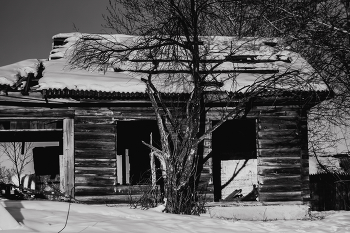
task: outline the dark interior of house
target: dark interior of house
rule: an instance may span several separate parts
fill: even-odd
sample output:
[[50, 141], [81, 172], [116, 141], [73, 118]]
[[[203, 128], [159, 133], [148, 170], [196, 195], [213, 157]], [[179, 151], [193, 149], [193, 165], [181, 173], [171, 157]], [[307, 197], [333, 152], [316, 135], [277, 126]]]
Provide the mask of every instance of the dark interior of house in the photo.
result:
[[[160, 143], [160, 139], [159, 132], [156, 121], [152, 120], [143, 120], [141, 121], [121, 121], [117, 123], [117, 152], [119, 155], [123, 155], [123, 161], [125, 161], [125, 150], [128, 149], [129, 156], [130, 170], [130, 183], [134, 185], [146, 183], [150, 178], [150, 157], [149, 155], [151, 151], [150, 148], [143, 144], [142, 141], [150, 144], [150, 136], [152, 132], [152, 145], [157, 148], [161, 147]], [[123, 184], [125, 181], [125, 164], [123, 164], [123, 175], [124, 179]], [[156, 158], [156, 167], [159, 168], [159, 163]]]
[[[221, 192], [222, 188], [221, 179], [221, 160], [241, 160], [252, 159], [256, 158], [256, 129], [255, 120], [245, 119], [239, 119], [237, 120], [229, 120], [224, 123], [217, 129], [213, 132], [212, 137], [213, 168], [214, 194], [214, 200], [218, 202], [221, 198]], [[217, 121], [213, 121], [213, 125], [217, 123]]]

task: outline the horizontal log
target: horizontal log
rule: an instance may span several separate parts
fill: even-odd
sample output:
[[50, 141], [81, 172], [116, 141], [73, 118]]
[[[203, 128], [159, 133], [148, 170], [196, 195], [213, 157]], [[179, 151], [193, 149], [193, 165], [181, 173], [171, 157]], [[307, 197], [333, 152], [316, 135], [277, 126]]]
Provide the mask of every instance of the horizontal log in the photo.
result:
[[84, 167], [75, 167], [75, 174], [78, 175], [84, 175], [97, 176], [97, 175], [101, 176], [105, 176], [109, 177], [112, 176], [116, 176], [116, 169], [106, 168], [93, 168], [95, 169]]
[[299, 117], [299, 115], [298, 111], [290, 110], [284, 110], [280, 109], [274, 110], [263, 110], [253, 109], [248, 113], [247, 117], [251, 117], [255, 118], [262, 117], [271, 117], [269, 116], [276, 117], [282, 116], [293, 117]]
[[110, 110], [113, 111], [114, 115], [118, 114], [118, 113], [130, 111], [135, 111], [135, 110], [139, 112], [154, 112], [154, 111], [153, 107], [132, 107], [120, 106], [118, 107], [109, 107]]
[[[123, 195], [127, 194], [136, 195], [147, 193], [151, 191], [152, 190], [152, 186], [150, 185], [117, 185], [116, 188], [116, 194], [119, 195]], [[159, 191], [159, 186], [158, 189]]]
[[114, 159], [116, 158], [116, 154], [115, 150], [103, 150], [83, 148], [77, 148], [76, 146], [75, 151], [75, 158], [78, 159]]
[[116, 166], [116, 161], [98, 161], [84, 160], [86, 161], [80, 160], [75, 160], [75, 166], [78, 167], [106, 167], [115, 168]]
[[[26, 109], [21, 108], [7, 109], [2, 109], [0, 112], [0, 117], [24, 117], [25, 120], [27, 120], [31, 117], [35, 117], [34, 119], [38, 120], [37, 119], [37, 117], [51, 117], [64, 118], [68, 117], [69, 118], [73, 118], [75, 114], [74, 110], [64, 109], [50, 109], [36, 108], [32, 107], [34, 108], [24, 108]], [[12, 119], [14, 118], [9, 118]]]
[[115, 194], [109, 195], [99, 195], [97, 194], [92, 196], [90, 195], [79, 196], [75, 197], [75, 199], [81, 202], [89, 204], [128, 204], [129, 206], [130, 201], [134, 200], [138, 200], [141, 196], [142, 195], [113, 195]]
[[299, 166], [289, 167], [281, 167], [275, 166], [277, 167], [269, 166], [258, 166], [258, 174], [261, 175], [268, 175], [272, 174], [279, 175], [294, 175], [301, 174], [301, 170]]
[[301, 191], [301, 186], [299, 185], [259, 185], [259, 192], [288, 192]]
[[300, 140], [298, 139], [291, 139], [277, 138], [275, 139], [259, 139], [257, 140], [258, 146], [258, 148], [266, 149], [275, 148], [300, 148]]
[[132, 114], [126, 115], [128, 114], [122, 114], [124, 115], [114, 117], [114, 120], [121, 121], [139, 120], [156, 120], [155, 116], [154, 115], [138, 114]]
[[76, 176], [75, 179], [75, 186], [90, 186], [94, 187], [103, 186], [112, 186], [117, 184], [116, 182], [116, 178], [112, 178], [112, 179], [109, 177], [103, 178], [105, 177], [96, 177], [80, 176]]
[[114, 186], [103, 186], [99, 187], [83, 186], [75, 186], [75, 194], [76, 196], [87, 195], [100, 195], [105, 194], [103, 195], [115, 194], [116, 187]]
[[78, 124], [114, 124], [115, 122], [114, 118], [112, 117], [108, 117], [100, 116], [96, 117], [88, 116], [78, 116], [80, 117], [75, 117], [75, 123]]
[[76, 195], [87, 194], [97, 194], [99, 193], [110, 194], [112, 193], [116, 195], [140, 195], [148, 192], [152, 190], [152, 186], [148, 185], [118, 185], [116, 186], [105, 186], [101, 187], [83, 186], [76, 186], [75, 191], [76, 189]]
[[260, 192], [259, 195], [259, 201], [264, 202], [269, 202], [288, 201], [302, 201], [301, 192], [302, 191], [297, 191], [293, 192]]
[[98, 132], [100, 133], [92, 132], [75, 132], [74, 137], [76, 141], [97, 141], [110, 142], [114, 142], [115, 144], [115, 133], [106, 133]]
[[267, 111], [267, 112], [272, 111], [290, 111], [296, 111], [300, 112], [300, 105], [286, 105], [288, 106], [280, 105], [263, 105], [259, 105], [261, 106], [256, 106], [255, 105], [254, 110], [258, 110], [262, 112]]
[[85, 116], [97, 116], [99, 117], [104, 116], [113, 117], [114, 114], [113, 111], [110, 110], [105, 108], [96, 108], [92, 109], [76, 109], [75, 111], [75, 115], [76, 117]]
[[116, 126], [114, 125], [106, 124], [108, 125], [98, 124], [75, 124], [75, 132], [83, 132], [100, 133], [100, 132], [107, 133], [115, 133]]
[[265, 176], [261, 175], [258, 175], [258, 180], [259, 184], [264, 185], [301, 185], [301, 179], [300, 175], [269, 175]]
[[[260, 69], [253, 67], [238, 67], [237, 69], [227, 70], [213, 70], [207, 71], [209, 70], [204, 70], [197, 72], [200, 74], [213, 74], [232, 73], [247, 73], [252, 74], [250, 73], [261, 74], [274, 74], [279, 72], [279, 70], [277, 69]], [[132, 69], [129, 69], [125, 70], [118, 70], [118, 72], [123, 72], [123, 71], [140, 73], [151, 74], [189, 74], [193, 71], [187, 70], [146, 70], [138, 69], [134, 70]]]
[[296, 122], [290, 122], [289, 124], [285, 123], [275, 123], [277, 124], [271, 123], [258, 123], [258, 129], [261, 131], [275, 131], [287, 129], [292, 129], [297, 130], [298, 128], [298, 126]]
[[266, 116], [262, 115], [257, 118], [257, 122], [260, 123], [278, 124], [294, 124], [299, 121], [300, 117], [294, 116]]
[[271, 149], [263, 148], [259, 148], [258, 147], [257, 152], [258, 157], [296, 157], [300, 158], [300, 152], [301, 154], [300, 148], [269, 148]]
[[258, 165], [267, 166], [272, 166], [287, 165], [291, 165], [300, 166], [300, 158], [296, 157], [259, 157], [258, 160]]
[[272, 139], [279, 138], [290, 139], [294, 139], [298, 138], [298, 135], [297, 130], [293, 129], [287, 129], [283, 130], [267, 131], [259, 131], [258, 134], [258, 138], [261, 139]]
[[95, 141], [75, 141], [75, 149], [91, 149], [98, 150], [111, 151], [115, 151], [116, 145], [116, 143], [114, 142]]

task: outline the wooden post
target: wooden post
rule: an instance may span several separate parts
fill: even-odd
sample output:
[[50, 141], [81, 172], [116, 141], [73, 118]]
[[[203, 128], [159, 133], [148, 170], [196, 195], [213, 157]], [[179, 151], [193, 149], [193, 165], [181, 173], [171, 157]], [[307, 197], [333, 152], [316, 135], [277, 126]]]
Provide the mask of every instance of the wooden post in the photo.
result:
[[67, 180], [65, 178], [64, 180], [66, 167], [65, 164], [66, 164], [65, 160], [65, 156], [62, 154], [63, 155], [59, 155], [59, 160], [60, 176], [60, 189], [61, 193], [65, 193], [66, 185], [65, 181]]
[[129, 155], [129, 150], [127, 149], [125, 149], [125, 167], [126, 173], [125, 171], [126, 177], [126, 184], [130, 184], [130, 170]]
[[65, 194], [66, 195], [74, 197], [75, 192], [74, 191], [74, 136], [74, 119], [64, 119], [63, 122], [63, 159], [60, 160], [63, 164], [63, 166], [59, 169], [61, 169], [60, 174], [62, 174], [61, 178], [60, 176], [60, 181], [63, 185], [61, 186], [62, 190]]
[[121, 186], [123, 183], [123, 168], [122, 170], [123, 164], [123, 156], [121, 155], [117, 155], [117, 184], [118, 182]]
[[[155, 161], [155, 157], [153, 153], [152, 148], [150, 154], [150, 159], [151, 173], [152, 187], [155, 187], [156, 183], [156, 176]], [[150, 145], [152, 145], [153, 138], [152, 131], [150, 134]]]

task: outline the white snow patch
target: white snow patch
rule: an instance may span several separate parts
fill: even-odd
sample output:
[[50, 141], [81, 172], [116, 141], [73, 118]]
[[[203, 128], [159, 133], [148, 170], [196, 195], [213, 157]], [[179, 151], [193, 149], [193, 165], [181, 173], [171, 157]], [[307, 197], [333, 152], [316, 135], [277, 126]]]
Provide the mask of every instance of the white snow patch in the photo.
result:
[[0, 67], [0, 84], [7, 85], [12, 85], [16, 82], [18, 78], [17, 76], [18, 74], [22, 77], [27, 77], [28, 73], [32, 73], [37, 74], [36, 68], [39, 62], [38, 59], [28, 59], [19, 62], [4, 66]]
[[112, 72], [108, 71], [104, 73], [103, 71], [89, 71], [78, 69], [71, 69], [66, 59], [59, 59], [57, 60], [52, 60], [44, 62], [45, 69], [43, 73], [43, 78], [40, 79], [38, 89], [47, 89], [51, 88], [62, 89], [67, 88], [71, 90], [88, 90], [112, 92], [145, 92], [145, 84], [140, 80], [129, 75], [124, 73], [120, 73]]
[[[111, 207], [95, 205], [71, 204], [67, 225], [63, 232], [126, 232], [130, 233], [149, 232], [155, 233], [166, 232], [178, 232], [207, 233], [218, 232], [222, 233], [260, 232], [282, 232], [286, 233], [303, 232], [313, 232], [317, 233], [334, 232], [349, 232], [350, 212], [345, 211], [331, 212], [324, 219], [308, 220], [288, 220], [266, 221], [235, 221], [233, 217], [230, 219], [217, 219], [206, 216], [194, 216], [176, 215], [136, 209], [131, 209], [127, 207]], [[7, 230], [3, 231], [4, 233], [47, 232], [57, 232], [64, 227], [66, 218], [68, 213], [69, 204], [64, 202], [38, 201], [12, 201], [4, 200], [0, 202], [7, 210], [22, 226], [20, 229]], [[6, 218], [1, 215], [3, 221]]]

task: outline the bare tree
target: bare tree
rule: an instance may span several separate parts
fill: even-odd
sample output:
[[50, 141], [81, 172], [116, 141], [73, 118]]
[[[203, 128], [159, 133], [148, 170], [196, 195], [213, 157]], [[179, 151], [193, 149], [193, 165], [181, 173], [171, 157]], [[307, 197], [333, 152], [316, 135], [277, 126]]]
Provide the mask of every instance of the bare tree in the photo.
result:
[[[200, 175], [203, 165], [203, 140], [227, 120], [244, 117], [248, 114], [254, 100], [263, 94], [273, 97], [284, 91], [284, 87], [298, 90], [302, 87], [308, 90], [314, 88], [311, 84], [316, 76], [304, 73], [301, 69], [288, 68], [282, 71], [269, 67], [262, 67], [258, 64], [273, 62], [286, 63], [292, 62], [273, 52], [266, 57], [258, 57], [253, 51], [266, 45], [253, 25], [254, 19], [258, 18], [262, 10], [252, 1], [202, 0], [116, 0], [111, 2], [106, 18], [106, 27], [114, 30], [118, 33], [135, 35], [137, 36], [123, 36], [82, 34], [75, 44], [70, 57], [71, 66], [85, 69], [112, 70], [116, 72], [127, 72], [139, 77], [146, 85], [148, 94], [155, 112], [161, 139], [161, 149], [145, 143], [156, 154], [161, 163], [164, 174], [165, 194], [167, 200], [166, 211], [173, 213], [198, 214], [197, 203], [198, 199], [197, 192]], [[221, 120], [214, 126], [205, 129], [206, 112], [210, 102], [223, 103]], [[237, 76], [248, 73], [255, 77], [254, 81], [241, 85]], [[170, 100], [164, 92], [182, 93]], [[275, 42], [269, 43], [275, 51], [284, 50]], [[216, 36], [235, 36], [218, 39]], [[256, 37], [243, 38], [254, 33]], [[244, 67], [242, 63], [251, 64]], [[311, 85], [305, 86], [305, 81]], [[240, 10], [240, 15], [235, 10]]]
[[11, 179], [13, 175], [13, 170], [8, 168], [5, 166], [0, 166], [0, 183], [4, 183], [7, 184], [11, 183]]
[[263, 23], [273, 29], [273, 35], [283, 37], [293, 50], [301, 54], [314, 68], [333, 92], [333, 97], [325, 102], [313, 108], [309, 113], [309, 143], [312, 154], [319, 155], [337, 153], [336, 147], [343, 143], [344, 151], [348, 151], [350, 136], [348, 129], [350, 121], [350, 91], [349, 72], [350, 44], [350, 25], [349, 10], [350, 2], [346, 0], [322, 0], [316, 1], [304, 0], [302, 1], [286, 1], [282, 4], [277, 4], [272, 1], [260, 1], [266, 10], [262, 17]]
[[3, 153], [12, 164], [12, 168], [18, 180], [19, 187], [23, 186], [22, 185], [21, 180], [21, 175], [23, 174], [24, 168], [33, 160], [32, 153], [33, 144], [29, 142], [25, 143], [26, 142], [4, 142], [0, 144], [0, 147]]

